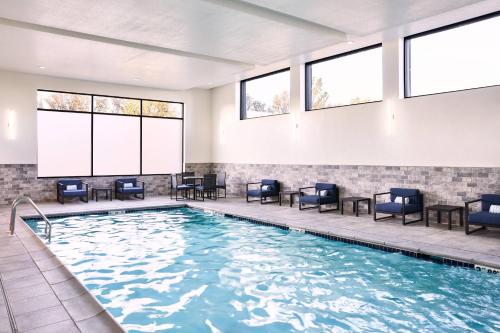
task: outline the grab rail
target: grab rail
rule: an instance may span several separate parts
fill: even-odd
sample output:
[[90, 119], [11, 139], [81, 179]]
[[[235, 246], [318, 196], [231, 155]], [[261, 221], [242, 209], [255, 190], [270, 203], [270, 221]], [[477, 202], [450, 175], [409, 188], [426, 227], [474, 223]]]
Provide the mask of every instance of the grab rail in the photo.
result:
[[38, 207], [32, 200], [29, 196], [20, 195], [22, 196], [17, 197], [12, 204], [11, 212], [10, 225], [10, 234], [13, 235], [14, 233], [15, 227], [16, 207], [21, 203], [26, 202], [30, 204], [37, 212], [45, 222], [45, 236], [50, 242], [51, 238], [52, 225], [51, 223]]

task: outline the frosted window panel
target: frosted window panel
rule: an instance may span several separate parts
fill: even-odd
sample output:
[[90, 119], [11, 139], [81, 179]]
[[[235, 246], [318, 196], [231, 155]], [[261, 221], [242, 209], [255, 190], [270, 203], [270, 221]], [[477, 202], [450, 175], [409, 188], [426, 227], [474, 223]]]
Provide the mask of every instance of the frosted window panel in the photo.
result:
[[94, 115], [94, 127], [93, 132], [94, 136], [93, 149], [93, 167], [94, 175], [136, 175], [140, 173], [140, 117], [135, 117], [104, 115]]
[[42, 111], [38, 111], [38, 177], [86, 176], [90, 176], [91, 170], [91, 142], [90, 138], [91, 128], [91, 118], [90, 114], [83, 114], [59, 112]]
[[413, 38], [407, 39], [406, 43], [410, 43], [410, 72], [406, 74], [410, 77], [410, 86], [406, 88], [410, 96], [416, 96], [490, 86], [500, 85], [500, 67], [499, 63], [500, 55], [500, 15], [492, 18], [443, 31]]
[[149, 118], [143, 118], [143, 150], [143, 174], [158, 174], [177, 173], [182, 172], [182, 120]]

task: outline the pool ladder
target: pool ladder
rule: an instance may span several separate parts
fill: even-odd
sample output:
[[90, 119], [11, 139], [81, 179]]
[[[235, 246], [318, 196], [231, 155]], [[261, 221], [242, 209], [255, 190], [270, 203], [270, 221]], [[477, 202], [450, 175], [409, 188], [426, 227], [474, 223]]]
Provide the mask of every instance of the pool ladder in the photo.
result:
[[22, 196], [17, 197], [12, 204], [10, 222], [10, 234], [13, 235], [15, 230], [16, 209], [18, 205], [24, 202], [29, 203], [37, 212], [45, 222], [45, 228], [44, 232], [45, 236], [48, 239], [49, 243], [51, 239], [52, 225], [50, 221], [47, 218], [41, 211], [38, 206], [34, 203], [30, 197], [24, 195], [20, 195]]

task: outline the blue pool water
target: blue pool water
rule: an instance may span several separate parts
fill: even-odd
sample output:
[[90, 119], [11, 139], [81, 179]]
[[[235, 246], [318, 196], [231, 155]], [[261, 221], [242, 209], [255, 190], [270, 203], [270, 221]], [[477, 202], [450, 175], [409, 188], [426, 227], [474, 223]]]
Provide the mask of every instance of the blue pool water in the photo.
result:
[[[500, 279], [496, 276], [467, 269], [448, 266], [317, 237], [208, 214], [185, 208], [171, 210], [137, 212], [119, 215], [95, 215], [55, 219], [52, 240], [49, 246], [129, 332], [372, 332], [500, 332]], [[42, 231], [43, 223], [31, 221], [30, 225], [37, 233]]]

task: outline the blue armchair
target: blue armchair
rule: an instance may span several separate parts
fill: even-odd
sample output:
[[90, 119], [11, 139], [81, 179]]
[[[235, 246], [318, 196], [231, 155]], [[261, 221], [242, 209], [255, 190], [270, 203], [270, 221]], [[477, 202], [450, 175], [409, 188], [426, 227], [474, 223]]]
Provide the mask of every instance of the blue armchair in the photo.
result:
[[[145, 182], [138, 182], [136, 178], [123, 178], [115, 180], [115, 198], [122, 200], [126, 197], [132, 195], [136, 198], [145, 199]], [[142, 193], [141, 197], [137, 196]], [[142, 186], [137, 185], [140, 183]]]
[[[315, 186], [299, 188], [299, 210], [313, 209], [317, 208], [320, 213], [339, 209], [339, 189], [336, 184], [326, 183], [316, 183]], [[321, 208], [322, 205], [336, 204], [336, 208], [323, 210]], [[313, 189], [314, 189], [316, 193], [312, 194], [307, 194], [303, 191]], [[308, 207], [304, 208], [304, 205], [313, 205]]]
[[[247, 202], [259, 201], [260, 200], [261, 204], [274, 203], [278, 202], [279, 195], [280, 189], [280, 184], [278, 180], [264, 179], [260, 182], [248, 183], [246, 185], [246, 198]], [[259, 189], [249, 189], [249, 185], [259, 185]], [[259, 200], [250, 200], [251, 197], [258, 197]], [[275, 200], [267, 201], [267, 198], [275, 198]]]
[[73, 198], [78, 197], [82, 201], [88, 203], [88, 184], [79, 179], [62, 179], [57, 182], [57, 201], [64, 205], [65, 201], [65, 198]]
[[[465, 207], [465, 233], [469, 234], [476, 231], [484, 229], [487, 227], [495, 227], [500, 228], [500, 213], [496, 213], [490, 212], [490, 205], [500, 205], [500, 195], [492, 194], [484, 194], [478, 199], [466, 202]], [[478, 212], [471, 213], [470, 205], [477, 202], [481, 202], [481, 210]], [[471, 231], [469, 227], [471, 225], [476, 225], [481, 227]]]
[[[392, 218], [396, 216], [401, 216], [403, 225], [421, 221], [423, 220], [424, 209], [423, 204], [423, 194], [417, 189], [391, 188], [389, 192], [380, 193], [374, 194], [373, 198], [374, 204], [374, 221], [377, 221]], [[377, 196], [390, 194], [390, 202], [377, 203]], [[413, 220], [407, 221], [405, 215], [416, 214], [420, 213], [420, 218]], [[391, 216], [388, 216], [377, 218], [377, 213], [388, 214]], [[402, 198], [398, 200], [395, 198]]]

